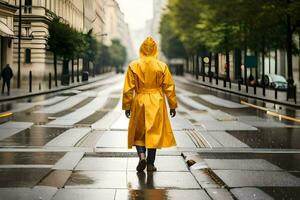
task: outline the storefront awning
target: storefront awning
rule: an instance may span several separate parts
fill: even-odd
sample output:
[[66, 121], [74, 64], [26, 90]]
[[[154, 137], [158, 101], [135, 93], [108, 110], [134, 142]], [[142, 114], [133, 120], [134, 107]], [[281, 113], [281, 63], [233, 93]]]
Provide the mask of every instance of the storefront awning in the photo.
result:
[[14, 33], [13, 32], [7, 25], [0, 21], [0, 35], [4, 37], [14, 37]]

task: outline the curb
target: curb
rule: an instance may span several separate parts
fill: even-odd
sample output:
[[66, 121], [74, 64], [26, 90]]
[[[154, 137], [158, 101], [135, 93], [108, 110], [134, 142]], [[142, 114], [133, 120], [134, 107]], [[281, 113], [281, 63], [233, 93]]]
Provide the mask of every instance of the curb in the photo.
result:
[[195, 84], [200, 85], [214, 89], [225, 92], [228, 92], [236, 95], [241, 96], [248, 98], [250, 98], [258, 100], [270, 102], [276, 104], [284, 105], [285, 106], [289, 106], [295, 108], [300, 109], [300, 105], [294, 104], [294, 103], [278, 101], [262, 97], [255, 96], [250, 94], [242, 93], [241, 93], [237, 91], [233, 91], [226, 88], [221, 88], [213, 86], [208, 84], [202, 83], [190, 78], [187, 78], [183, 76], [183, 78], [184, 78], [191, 81]]
[[35, 92], [22, 95], [10, 97], [0, 98], [0, 102], [3, 102], [16, 100], [24, 98], [32, 97], [42, 95], [59, 92], [62, 91], [74, 88], [96, 82], [100, 80], [104, 79], [111, 74], [116, 74], [113, 72], [108, 72], [106, 73], [101, 75], [97, 78], [94, 79], [96, 80], [93, 80], [85, 82], [81, 82], [77, 84], [58, 88], [44, 91], [39, 92]]

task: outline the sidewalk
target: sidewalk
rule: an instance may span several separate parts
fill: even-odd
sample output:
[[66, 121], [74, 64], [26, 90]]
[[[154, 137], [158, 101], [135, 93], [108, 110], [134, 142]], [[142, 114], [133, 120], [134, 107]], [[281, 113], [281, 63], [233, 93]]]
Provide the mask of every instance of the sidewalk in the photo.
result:
[[109, 72], [104, 74], [103, 74], [93, 77], [89, 77], [89, 81], [83, 82], [82, 81], [78, 82], [75, 79], [74, 83], [69, 83], [71, 84], [67, 86], [59, 85], [61, 81], [58, 81], [58, 87], [55, 87], [54, 82], [53, 80], [52, 85], [52, 89], [49, 89], [47, 84], [45, 84], [41, 85], [41, 90], [39, 90], [39, 84], [33, 84], [31, 93], [29, 92], [29, 88], [28, 83], [23, 82], [22, 85], [23, 87], [19, 88], [21, 89], [13, 88], [11, 89], [10, 94], [11, 95], [7, 96], [6, 89], [4, 94], [0, 93], [0, 102], [9, 101], [27, 97], [31, 97], [33, 96], [51, 93], [65, 90], [84, 85], [92, 83], [109, 77], [115, 74], [115, 72]]
[[231, 83], [231, 89], [229, 86], [229, 82], [226, 82], [226, 87], [223, 86], [223, 80], [219, 79], [218, 84], [216, 84], [216, 80], [214, 79], [213, 78], [211, 84], [209, 81], [209, 77], [205, 77], [205, 81], [202, 80], [202, 75], [201, 77], [200, 75], [198, 80], [196, 80], [195, 76], [185, 73], [186, 74], [182, 77], [175, 77], [179, 80], [183, 81], [187, 81], [190, 83], [194, 83], [199, 84], [203, 86], [222, 91], [227, 92], [248, 98], [258, 99], [259, 100], [269, 102], [276, 104], [278, 104], [295, 107], [296, 108], [300, 108], [300, 92], [297, 92], [297, 102], [295, 105], [294, 99], [289, 99], [289, 101], [286, 100], [286, 92], [284, 91], [278, 91], [277, 96], [277, 100], [275, 97], [275, 91], [271, 89], [266, 88], [265, 92], [266, 94], [267, 95], [263, 96], [263, 89], [259, 87], [256, 88], [256, 96], [254, 93], [254, 88], [250, 86], [248, 86], [248, 94], [246, 91], [246, 87], [245, 85], [241, 85], [241, 90], [239, 91], [237, 83]]

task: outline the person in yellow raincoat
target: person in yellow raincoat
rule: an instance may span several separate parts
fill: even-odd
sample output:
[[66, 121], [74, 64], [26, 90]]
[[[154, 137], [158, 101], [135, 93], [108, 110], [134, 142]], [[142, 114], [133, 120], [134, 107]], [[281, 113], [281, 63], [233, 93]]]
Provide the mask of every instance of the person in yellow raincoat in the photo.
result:
[[[140, 58], [130, 63], [126, 74], [123, 92], [122, 107], [127, 117], [130, 118], [128, 130], [128, 148], [136, 147], [140, 160], [136, 171], [143, 171], [147, 166], [147, 171], [156, 171], [156, 167], [154, 165], [156, 149], [159, 148], [175, 146], [176, 142], [172, 130], [166, 105], [165, 97], [166, 95], [170, 109], [170, 114], [173, 118], [176, 114], [177, 103], [174, 82], [167, 65], [157, 59], [158, 53], [158, 48], [156, 43], [152, 37], [147, 37], [142, 44], [140, 48]], [[146, 149], [148, 149], [147, 160], [145, 157]]]

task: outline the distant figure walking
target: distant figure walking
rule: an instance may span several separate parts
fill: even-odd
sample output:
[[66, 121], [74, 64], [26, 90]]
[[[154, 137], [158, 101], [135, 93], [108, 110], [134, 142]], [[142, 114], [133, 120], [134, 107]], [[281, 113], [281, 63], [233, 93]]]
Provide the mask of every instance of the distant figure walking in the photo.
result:
[[10, 81], [13, 76], [13, 72], [9, 64], [7, 64], [3, 69], [1, 73], [1, 76], [3, 80], [2, 90], [2, 94], [4, 93], [5, 85], [7, 86], [7, 95], [10, 95]]
[[[167, 65], [157, 59], [158, 53], [157, 43], [151, 37], [147, 37], [140, 48], [140, 58], [130, 63], [126, 75], [123, 92], [122, 107], [125, 111], [125, 115], [130, 119], [128, 131], [128, 148], [132, 148], [132, 146], [136, 146], [137, 152], [140, 159], [136, 169], [137, 171], [142, 172], [147, 166], [147, 171], [155, 171], [157, 170], [154, 164], [156, 153], [156, 149], [159, 148], [175, 146], [176, 142], [174, 137], [169, 119], [165, 99], [166, 95], [170, 109], [170, 115], [175, 118], [177, 103], [174, 82]], [[146, 149], [148, 149], [148, 154], [146, 160]]]

